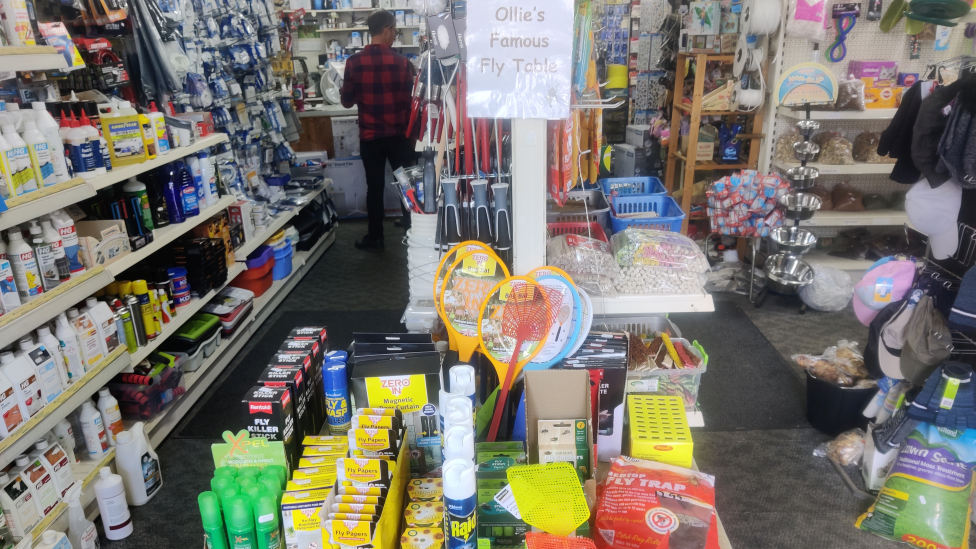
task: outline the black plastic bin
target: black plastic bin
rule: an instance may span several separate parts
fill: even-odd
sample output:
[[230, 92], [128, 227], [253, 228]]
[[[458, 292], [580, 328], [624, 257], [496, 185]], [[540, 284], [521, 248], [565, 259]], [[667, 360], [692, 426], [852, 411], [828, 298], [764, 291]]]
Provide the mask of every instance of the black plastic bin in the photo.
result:
[[807, 378], [807, 419], [814, 428], [830, 436], [835, 436], [850, 429], [866, 427], [868, 420], [862, 413], [869, 402], [877, 393], [877, 388], [858, 389], [840, 387], [834, 384], [814, 377], [808, 373]]

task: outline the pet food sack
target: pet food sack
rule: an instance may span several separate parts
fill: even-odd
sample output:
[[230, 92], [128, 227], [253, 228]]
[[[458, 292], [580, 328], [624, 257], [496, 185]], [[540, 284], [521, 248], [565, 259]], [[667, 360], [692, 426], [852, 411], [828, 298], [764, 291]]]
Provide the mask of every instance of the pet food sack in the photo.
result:
[[625, 457], [613, 459], [605, 484], [601, 485], [601, 492], [595, 514], [595, 544], [601, 549], [718, 549], [718, 531], [714, 509], [715, 479], [710, 475], [662, 463]]
[[908, 543], [912, 546], [945, 549], [964, 549], [968, 547], [970, 512], [970, 497], [973, 490], [973, 468], [976, 463], [976, 430], [957, 431], [922, 423], [907, 438], [894, 462], [875, 503], [857, 519], [855, 525], [885, 538]]

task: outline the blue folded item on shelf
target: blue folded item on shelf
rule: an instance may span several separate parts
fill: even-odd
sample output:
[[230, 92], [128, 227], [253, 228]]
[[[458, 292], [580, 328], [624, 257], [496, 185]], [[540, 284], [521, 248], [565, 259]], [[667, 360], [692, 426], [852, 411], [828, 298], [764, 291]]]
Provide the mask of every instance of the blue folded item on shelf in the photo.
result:
[[973, 387], [974, 373], [970, 365], [953, 361], [946, 361], [935, 370], [927, 380], [922, 390], [909, 408], [908, 418], [950, 429], [963, 430], [976, 427], [976, 394]]

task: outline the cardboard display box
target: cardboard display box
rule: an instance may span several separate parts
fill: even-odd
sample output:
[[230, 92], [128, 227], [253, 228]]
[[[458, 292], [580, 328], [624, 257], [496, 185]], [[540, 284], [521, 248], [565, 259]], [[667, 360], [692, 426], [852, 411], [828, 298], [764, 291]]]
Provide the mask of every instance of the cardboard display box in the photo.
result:
[[539, 420], [572, 420], [585, 419], [587, 423], [586, 435], [590, 458], [590, 468], [583, 477], [587, 479], [587, 484], [594, 482], [596, 458], [592, 430], [591, 394], [589, 373], [581, 370], [541, 370], [525, 372], [525, 394], [526, 450], [529, 463], [539, 463], [538, 454], [539, 449], [537, 427]]
[[76, 221], [75, 225], [79, 242], [79, 256], [87, 269], [92, 269], [98, 265], [107, 266], [132, 252], [130, 240], [122, 220], [104, 220], [102, 221]]

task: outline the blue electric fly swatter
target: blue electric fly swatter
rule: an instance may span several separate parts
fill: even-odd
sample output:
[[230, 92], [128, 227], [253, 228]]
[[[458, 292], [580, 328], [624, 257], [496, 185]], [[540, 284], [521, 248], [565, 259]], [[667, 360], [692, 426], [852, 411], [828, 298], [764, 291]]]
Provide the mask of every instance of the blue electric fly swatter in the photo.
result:
[[547, 289], [547, 296], [553, 307], [558, 307], [555, 319], [541, 351], [528, 363], [522, 368], [526, 370], [542, 370], [550, 368], [564, 359], [580, 337], [580, 331], [582, 323], [582, 307], [579, 293], [574, 285], [561, 275], [552, 274], [536, 277], [537, 282]]

